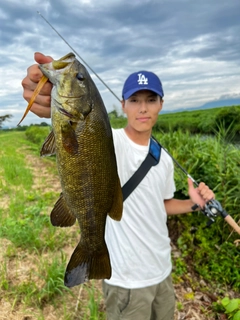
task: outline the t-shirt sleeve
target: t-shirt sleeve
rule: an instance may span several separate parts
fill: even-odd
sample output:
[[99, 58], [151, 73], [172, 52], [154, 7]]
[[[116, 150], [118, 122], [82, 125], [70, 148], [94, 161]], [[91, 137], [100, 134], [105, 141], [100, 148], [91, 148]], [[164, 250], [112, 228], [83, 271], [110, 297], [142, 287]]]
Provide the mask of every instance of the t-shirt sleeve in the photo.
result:
[[164, 199], [170, 199], [174, 197], [174, 193], [176, 190], [174, 179], [174, 166], [172, 161], [170, 158], [168, 168], [168, 173], [167, 178], [165, 191], [164, 195]]

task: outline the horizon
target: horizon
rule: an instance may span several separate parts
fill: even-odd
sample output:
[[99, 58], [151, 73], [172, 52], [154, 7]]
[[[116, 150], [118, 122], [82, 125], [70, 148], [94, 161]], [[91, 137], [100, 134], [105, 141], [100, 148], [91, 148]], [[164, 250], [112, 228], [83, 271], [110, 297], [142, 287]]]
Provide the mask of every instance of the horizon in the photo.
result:
[[[190, 108], [186, 109], [187, 108], [181, 108], [174, 110], [163, 110], [158, 114], [166, 114], [171, 113], [171, 114], [183, 112], [189, 111], [187, 112], [202, 111], [212, 109], [220, 108], [237, 107], [239, 106], [240, 108], [240, 99], [233, 99], [238, 101], [238, 103], [237, 104], [223, 105], [214, 106], [210, 107], [203, 107], [206, 105], [214, 104], [218, 102], [216, 101], [208, 102], [202, 106], [194, 108]], [[24, 124], [24, 123], [19, 126], [22, 127], [35, 125], [39, 125], [42, 123], [46, 124], [49, 126], [51, 126], [51, 119], [41, 118], [40, 118], [36, 116], [35, 117], [38, 121], [34, 123]], [[17, 128], [17, 125], [11, 126], [9, 124], [9, 127], [6, 123], [12, 121], [10, 120], [6, 120], [4, 123], [4, 124], [0, 130], [7, 129], [12, 129]], [[114, 109], [107, 113], [109, 114], [112, 112], [116, 111], [118, 114], [118, 112]], [[123, 114], [117, 115], [120, 116], [124, 116]], [[223, 100], [221, 101], [225, 101], [227, 100]]]

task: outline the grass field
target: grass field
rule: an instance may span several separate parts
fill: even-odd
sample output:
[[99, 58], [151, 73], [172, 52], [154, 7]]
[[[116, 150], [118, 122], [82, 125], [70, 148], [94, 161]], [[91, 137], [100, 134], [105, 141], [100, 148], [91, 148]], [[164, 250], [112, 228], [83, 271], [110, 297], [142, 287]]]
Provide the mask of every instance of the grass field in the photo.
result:
[[[66, 266], [80, 236], [78, 225], [70, 228], [62, 229], [51, 226], [49, 218], [49, 214], [61, 191], [54, 158], [39, 158], [39, 146], [28, 141], [24, 132], [13, 131], [9, 132], [0, 131], [0, 275], [0, 320], [56, 320], [105, 320], [104, 304], [101, 289], [101, 281], [91, 281], [85, 284], [69, 289], [64, 286], [63, 279]], [[213, 287], [193, 270], [191, 262], [187, 264], [177, 246], [177, 240], [172, 245], [174, 269], [173, 271], [174, 285], [177, 299], [175, 320], [184, 319], [198, 320], [227, 319], [222, 309], [213, 305], [218, 299], [226, 294], [231, 298], [236, 298], [236, 292], [226, 285], [217, 284]], [[180, 148], [177, 155], [180, 160], [181, 154], [185, 155], [184, 151]], [[191, 236], [188, 230], [185, 230], [187, 237]], [[173, 136], [171, 142], [178, 138]], [[182, 245], [178, 239], [178, 246]]]
[[40, 159], [35, 146], [27, 142], [24, 132], [9, 132], [0, 134], [0, 226], [0, 235], [1, 239], [0, 252], [0, 319], [26, 319], [44, 319], [49, 320], [60, 319], [64, 320], [71, 319], [104, 319], [103, 306], [101, 295], [101, 283], [96, 280], [70, 290], [64, 286], [63, 279], [65, 268], [69, 258], [79, 239], [79, 230], [77, 225], [69, 229], [61, 229], [52, 227], [49, 220], [49, 214], [53, 205], [57, 199], [61, 190], [54, 161], [50, 159]]

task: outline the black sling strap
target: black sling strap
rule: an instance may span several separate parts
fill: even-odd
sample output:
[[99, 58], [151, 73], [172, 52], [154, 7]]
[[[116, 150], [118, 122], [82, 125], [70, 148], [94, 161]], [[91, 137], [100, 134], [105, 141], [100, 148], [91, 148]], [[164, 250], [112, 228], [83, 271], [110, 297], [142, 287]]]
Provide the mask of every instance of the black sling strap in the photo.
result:
[[150, 169], [153, 166], [157, 165], [159, 162], [161, 154], [161, 145], [152, 137], [151, 136], [150, 142], [149, 151], [147, 156], [138, 169], [132, 176], [124, 185], [122, 188], [123, 197], [123, 201], [127, 200], [126, 199], [142, 180], [147, 173]]

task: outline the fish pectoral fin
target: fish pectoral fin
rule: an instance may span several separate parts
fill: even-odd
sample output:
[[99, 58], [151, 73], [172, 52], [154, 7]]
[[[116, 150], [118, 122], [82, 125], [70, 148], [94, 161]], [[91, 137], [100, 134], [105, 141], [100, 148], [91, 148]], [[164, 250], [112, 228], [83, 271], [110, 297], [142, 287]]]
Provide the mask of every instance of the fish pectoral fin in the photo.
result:
[[113, 219], [117, 221], [120, 221], [122, 217], [123, 205], [123, 200], [122, 191], [119, 179], [119, 177], [116, 182], [114, 198], [113, 197], [113, 202], [112, 207], [109, 213], [109, 216]]
[[79, 147], [76, 134], [74, 129], [71, 124], [71, 121], [67, 121], [62, 125], [61, 129], [62, 137], [62, 144], [64, 149], [70, 154], [77, 154], [78, 152]]
[[65, 274], [64, 283], [67, 287], [72, 287], [78, 285], [87, 281], [90, 279], [110, 279], [111, 275], [111, 267], [109, 255], [107, 247], [105, 242], [104, 242], [101, 250], [93, 252], [86, 246], [80, 242], [75, 249], [68, 264]]
[[74, 225], [76, 221], [76, 218], [72, 213], [66, 203], [64, 198], [62, 194], [61, 194], [55, 205], [51, 212], [50, 217], [51, 222], [53, 226], [64, 227], [69, 227]]
[[40, 155], [41, 157], [46, 156], [50, 156], [56, 154], [56, 148], [55, 137], [53, 131], [50, 132], [50, 133], [43, 144], [42, 149], [41, 147]]

